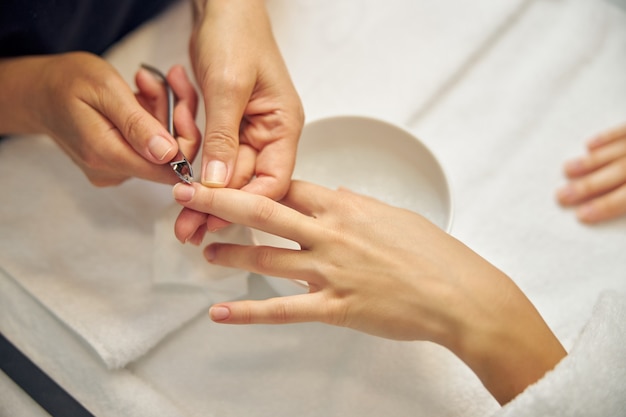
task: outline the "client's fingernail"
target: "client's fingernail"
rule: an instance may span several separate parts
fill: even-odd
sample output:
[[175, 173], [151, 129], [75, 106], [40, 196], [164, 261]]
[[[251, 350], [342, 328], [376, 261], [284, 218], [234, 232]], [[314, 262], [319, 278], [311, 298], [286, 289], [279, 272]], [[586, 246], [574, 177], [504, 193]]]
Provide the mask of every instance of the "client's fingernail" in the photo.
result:
[[575, 189], [571, 184], [563, 187], [557, 191], [557, 199], [563, 203], [568, 203], [574, 200], [576, 193], [575, 194]]
[[597, 217], [597, 213], [593, 204], [585, 204], [578, 208], [576, 212], [578, 219], [583, 222], [593, 222]]
[[173, 196], [175, 200], [185, 202], [190, 201], [193, 197], [195, 193], [194, 186], [182, 183], [177, 183], [173, 188]]
[[196, 246], [198, 246], [202, 243], [205, 234], [200, 230], [202, 229], [198, 229], [191, 237], [189, 237], [187, 241], [192, 244]]
[[576, 158], [578, 159], [573, 159], [566, 162], [565, 164], [565, 168], [566, 172], [572, 172], [576, 173], [581, 171], [584, 167], [583, 160], [582, 158]]
[[170, 151], [170, 150], [174, 148], [174, 144], [169, 140], [161, 136], [156, 135], [149, 139], [148, 145], [148, 149], [152, 156], [158, 160], [158, 161], [162, 161]]
[[210, 245], [206, 247], [204, 251], [204, 255], [206, 259], [208, 262], [212, 262], [215, 258], [215, 250], [214, 246]]
[[210, 308], [209, 313], [210, 318], [215, 321], [222, 321], [230, 317], [230, 311], [227, 307], [221, 306], [214, 306]]
[[587, 141], [587, 145], [589, 148], [593, 148], [598, 146], [602, 144], [606, 141], [606, 136], [603, 134], [598, 134]]
[[204, 167], [202, 178], [202, 183], [207, 186], [212, 187], [224, 187], [226, 179], [227, 173], [227, 168], [224, 162], [217, 160], [212, 160], [207, 163]]

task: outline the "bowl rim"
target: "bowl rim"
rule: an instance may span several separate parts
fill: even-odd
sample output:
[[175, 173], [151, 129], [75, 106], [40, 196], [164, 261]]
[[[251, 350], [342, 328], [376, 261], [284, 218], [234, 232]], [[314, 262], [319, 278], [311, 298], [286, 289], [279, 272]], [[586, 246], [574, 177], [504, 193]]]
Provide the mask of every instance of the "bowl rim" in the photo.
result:
[[301, 135], [307, 127], [315, 124], [322, 123], [345, 120], [358, 120], [377, 123], [393, 129], [399, 130], [414, 140], [426, 151], [428, 155], [433, 161], [440, 172], [445, 189], [444, 193], [447, 200], [447, 211], [446, 215], [447, 221], [442, 229], [447, 233], [451, 233], [454, 217], [454, 201], [452, 189], [449, 177], [443, 165], [432, 149], [428, 146], [415, 134], [410, 131], [408, 127], [377, 116], [345, 113], [345, 114], [328, 115], [316, 117], [305, 123], [302, 129]]

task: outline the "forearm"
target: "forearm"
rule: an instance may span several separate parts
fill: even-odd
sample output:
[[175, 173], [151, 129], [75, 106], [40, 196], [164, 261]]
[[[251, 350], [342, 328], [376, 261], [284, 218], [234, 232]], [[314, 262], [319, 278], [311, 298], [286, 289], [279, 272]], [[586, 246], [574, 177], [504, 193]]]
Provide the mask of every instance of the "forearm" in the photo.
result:
[[223, 11], [225, 8], [242, 7], [250, 11], [254, 10], [263, 14], [266, 15], [265, 2], [264, 0], [192, 0], [192, 6], [193, 20], [194, 24], [198, 24], [208, 11], [215, 12]]
[[[270, 47], [276, 48], [271, 28], [271, 24], [263, 0], [194, 0], [193, 4], [194, 14], [192, 34], [190, 40], [190, 57], [196, 76], [201, 88], [212, 77], [206, 73], [212, 68], [219, 73], [213, 75], [227, 78], [232, 64], [240, 61], [243, 56], [246, 62], [251, 63], [257, 62], [257, 57], [261, 54], [269, 54], [265, 49]], [[218, 74], [224, 71], [228, 74]]]
[[44, 56], [10, 58], [0, 60], [0, 100], [0, 134], [12, 134], [39, 133], [43, 131], [37, 109], [42, 99], [40, 92], [48, 57]]
[[532, 304], [521, 291], [506, 278], [500, 282], [510, 283], [504, 293], [500, 294], [500, 305], [493, 309], [487, 309], [484, 316], [479, 315], [466, 322], [459, 333], [461, 337], [455, 345], [451, 346], [451, 350], [471, 368], [494, 397], [502, 404], [507, 403], [523, 391], [530, 385], [540, 379], [560, 361], [567, 353]]

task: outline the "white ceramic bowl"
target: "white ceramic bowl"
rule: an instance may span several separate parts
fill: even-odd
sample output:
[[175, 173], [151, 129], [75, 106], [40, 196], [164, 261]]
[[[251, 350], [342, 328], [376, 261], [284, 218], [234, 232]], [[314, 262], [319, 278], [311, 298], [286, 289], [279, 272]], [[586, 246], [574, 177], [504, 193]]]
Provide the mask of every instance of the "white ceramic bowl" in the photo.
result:
[[[444, 230], [449, 231], [451, 227], [453, 209], [450, 189], [444, 171], [431, 151], [413, 135], [404, 129], [390, 123], [368, 117], [354, 116], [338, 116], [316, 120], [305, 125], [300, 139], [295, 169], [293, 177], [325, 186], [333, 189], [342, 186], [356, 192], [374, 197], [387, 203], [419, 213]], [[299, 282], [281, 278], [267, 277], [269, 283], [279, 294], [284, 295], [306, 292], [306, 286]], [[300, 248], [295, 242], [254, 230], [254, 238], [259, 244], [293, 248]]]

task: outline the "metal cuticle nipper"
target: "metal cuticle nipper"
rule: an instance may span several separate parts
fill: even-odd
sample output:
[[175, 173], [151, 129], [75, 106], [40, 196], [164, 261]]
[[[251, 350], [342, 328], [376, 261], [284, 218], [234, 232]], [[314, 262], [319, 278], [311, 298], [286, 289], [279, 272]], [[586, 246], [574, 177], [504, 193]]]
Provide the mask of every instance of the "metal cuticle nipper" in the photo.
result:
[[[175, 99], [173, 91], [164, 74], [157, 69], [147, 64], [141, 64], [141, 67], [147, 70], [157, 77], [164, 85], [166, 89], [168, 106], [167, 109], [167, 127], [170, 135], [176, 139], [176, 134], [174, 126], [174, 111]], [[178, 153], [170, 163], [170, 165], [178, 177], [185, 183], [190, 184], [193, 180], [193, 172], [192, 167], [185, 156], [179, 149]]]

